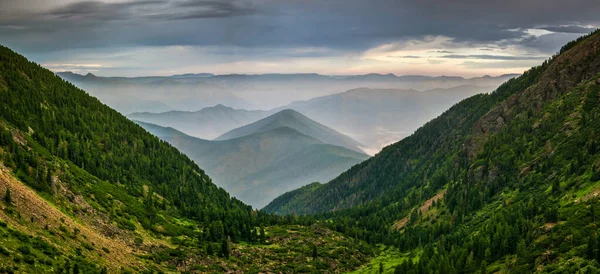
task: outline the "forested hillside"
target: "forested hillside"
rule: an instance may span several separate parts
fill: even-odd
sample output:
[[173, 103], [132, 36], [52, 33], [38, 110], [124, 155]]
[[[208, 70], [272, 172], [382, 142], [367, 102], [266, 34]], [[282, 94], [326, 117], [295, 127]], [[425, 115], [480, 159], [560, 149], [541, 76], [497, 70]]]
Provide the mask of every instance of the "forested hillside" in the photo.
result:
[[520, 273], [539, 271], [572, 273], [579, 269], [598, 272], [600, 248], [597, 231], [597, 207], [600, 203], [597, 196], [600, 191], [600, 161], [597, 135], [600, 130], [600, 96], [600, 33], [597, 31], [563, 47], [557, 55], [518, 78], [508, 81], [491, 94], [474, 96], [459, 103], [405, 139], [384, 149], [380, 154], [351, 169], [327, 184], [313, 185], [282, 196], [265, 208], [268, 212], [305, 214], [318, 213], [339, 231], [373, 243], [380, 243], [397, 248], [401, 255], [387, 270], [402, 273], [446, 273], [506, 271]]
[[[254, 210], [214, 185], [209, 177], [189, 158], [99, 101], [47, 70], [4, 47], [0, 47], [0, 198], [0, 272], [132, 273], [147, 272], [225, 272], [235, 270], [254, 272], [315, 271], [319, 269], [337, 272], [350, 270], [365, 262], [372, 254], [369, 246], [354, 241], [319, 225], [311, 225], [310, 219], [280, 218]], [[362, 248], [358, 249], [344, 248], [351, 244]], [[318, 239], [319, 235], [331, 235], [324, 240]], [[312, 258], [308, 264], [301, 260], [308, 257]]]
[[[1, 48], [0, 59], [3, 94], [0, 100], [0, 107], [3, 120], [22, 132], [28, 133], [31, 139], [40, 146], [40, 150], [23, 151], [17, 148], [8, 163], [14, 163], [19, 178], [40, 191], [51, 191], [52, 187], [48, 180], [39, 180], [27, 170], [32, 168], [38, 177], [49, 178], [58, 172], [52, 164], [52, 155], [69, 161], [101, 180], [113, 182], [123, 187], [130, 195], [141, 196], [143, 191], [154, 192], [167, 200], [167, 206], [171, 205], [183, 216], [204, 221], [208, 224], [218, 220], [238, 220], [240, 229], [242, 224], [251, 225], [251, 208], [238, 201], [231, 199], [225, 191], [216, 187], [211, 181], [209, 177], [190, 160], [174, 148], [149, 134], [145, 130], [84, 92], [65, 82], [59, 77], [5, 48]], [[143, 216], [138, 216], [143, 224], [150, 227], [153, 223]], [[42, 160], [37, 154], [51, 158]]]

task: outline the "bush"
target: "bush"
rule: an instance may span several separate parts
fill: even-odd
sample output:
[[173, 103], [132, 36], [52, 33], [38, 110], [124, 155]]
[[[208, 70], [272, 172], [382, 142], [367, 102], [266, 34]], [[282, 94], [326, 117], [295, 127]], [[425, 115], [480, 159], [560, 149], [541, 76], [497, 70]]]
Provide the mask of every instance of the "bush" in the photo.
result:
[[33, 265], [35, 264], [35, 259], [31, 256], [25, 256], [23, 260], [24, 260], [24, 262], [28, 264]]
[[4, 247], [0, 246], [0, 254], [1, 254], [5, 256], [9, 256], [10, 254], [10, 252], [6, 249]]
[[21, 245], [23, 246], [19, 246], [17, 250], [21, 253], [25, 255], [27, 255], [31, 253], [30, 247], [29, 246]]
[[82, 245], [83, 247], [90, 251], [94, 250], [94, 247], [88, 243], [87, 242], [83, 242]]
[[119, 228], [123, 229], [127, 229], [133, 231], [135, 231], [136, 227], [134, 223], [127, 219], [123, 218], [117, 218], [117, 224]]

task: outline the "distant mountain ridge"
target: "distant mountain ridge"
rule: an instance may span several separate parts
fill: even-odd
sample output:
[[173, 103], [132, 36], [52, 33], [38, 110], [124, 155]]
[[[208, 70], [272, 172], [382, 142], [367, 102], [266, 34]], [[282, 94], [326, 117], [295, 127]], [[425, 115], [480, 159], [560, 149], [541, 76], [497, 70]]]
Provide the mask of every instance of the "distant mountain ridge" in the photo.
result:
[[[352, 166], [365, 160], [369, 157], [360, 151], [353, 140], [313, 121], [299, 113], [292, 110], [286, 110], [272, 115], [246, 127], [231, 131], [227, 138], [212, 141], [189, 136], [175, 129], [136, 121], [140, 125], [153, 134], [166, 141], [186, 154], [207, 172], [216, 183], [241, 200], [259, 208], [263, 207], [269, 201], [286, 192], [313, 182], [326, 182]], [[259, 124], [263, 127], [254, 127]]]
[[382, 147], [406, 137], [419, 127], [460, 101], [473, 95], [492, 91], [495, 87], [489, 86], [474, 86], [470, 85], [443, 89], [436, 89], [424, 91], [419, 91], [412, 89], [379, 89], [361, 88], [353, 89], [340, 93], [315, 98], [305, 101], [297, 101], [278, 109], [288, 108], [293, 109], [343, 133], [363, 144], [362, 148], [370, 154], [378, 152]]
[[127, 116], [132, 119], [168, 127], [172, 127], [187, 134], [204, 139], [221, 139], [230, 137], [222, 136], [236, 127], [241, 127], [285, 109], [292, 109], [324, 125], [348, 136], [357, 141], [349, 141], [347, 147], [358, 151], [356, 147], [373, 155], [383, 147], [404, 138], [417, 128], [459, 101], [475, 94], [488, 92], [493, 90], [493, 86], [472, 86], [468, 85], [444, 89], [436, 89], [424, 91], [396, 89], [379, 89], [359, 88], [348, 90], [344, 92], [310, 99], [305, 101], [297, 101], [284, 106], [269, 110], [253, 110], [235, 109], [221, 104], [194, 112], [180, 111], [172, 111], [160, 113], [134, 113]]
[[325, 143], [334, 144], [362, 153], [364, 152], [359, 148], [362, 144], [319, 123], [294, 110], [288, 109], [284, 109], [268, 117], [258, 121], [230, 131], [216, 138], [215, 140], [224, 140], [237, 138], [248, 135], [267, 131], [281, 127], [289, 127]]
[[224, 74], [202, 73], [192, 73], [178, 74], [167, 76], [136, 76], [132, 77], [112, 76], [97, 76], [92, 73], [80, 74], [69, 71], [55, 73], [62, 77], [72, 78], [79, 77], [100, 78], [117, 80], [118, 79], [124, 80], [128, 79], [132, 80], [139, 79], [154, 79], [177, 78], [255, 78], [278, 78], [288, 79], [296, 77], [300, 78], [303, 77], [327, 78], [344, 79], [350, 79], [354, 80], [368, 78], [391, 79], [405, 81], [412, 81], [438, 79], [451, 80], [473, 80], [497, 78], [513, 78], [521, 75], [516, 73], [512, 74], [504, 74], [496, 76], [485, 75], [478, 77], [473, 77], [469, 78], [460, 76], [448, 76], [444, 75], [438, 76], [416, 75], [396, 75], [392, 73], [384, 74], [378, 73], [374, 73], [351, 75], [333, 75], [314, 73], [291, 73], [287, 74], [279, 73], [251, 74]]
[[209, 73], [191, 74], [184, 74], [168, 76], [130, 77], [102, 77], [91, 74], [83, 75], [67, 72], [60, 72], [56, 74], [84, 89], [124, 114], [135, 112], [162, 112], [138, 103], [145, 100], [160, 102], [176, 110], [193, 111], [218, 104], [244, 109], [271, 109], [280, 107], [295, 101], [302, 101], [317, 97], [333, 94], [360, 87], [376, 89], [413, 89], [422, 91], [440, 88], [449, 88], [463, 85], [496, 86], [516, 75], [489, 76], [468, 78], [453, 76], [421, 76], [415, 75], [397, 76], [393, 74], [336, 75], [324, 75], [313, 73], [291, 74], [237, 74], [215, 75]]
[[144, 112], [133, 113], [126, 116], [131, 119], [167, 127], [171, 127], [190, 135], [205, 139], [213, 139], [232, 129], [257, 121], [269, 115], [270, 112], [258, 110], [250, 110], [236, 109], [220, 104], [214, 106], [204, 108], [198, 111], [171, 111], [158, 113]]

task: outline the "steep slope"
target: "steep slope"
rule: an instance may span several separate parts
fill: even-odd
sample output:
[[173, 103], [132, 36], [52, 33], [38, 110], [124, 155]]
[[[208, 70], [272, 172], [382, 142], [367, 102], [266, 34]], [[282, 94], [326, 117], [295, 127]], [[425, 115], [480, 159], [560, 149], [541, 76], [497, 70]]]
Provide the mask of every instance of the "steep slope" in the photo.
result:
[[[311, 219], [283, 219], [257, 212], [214, 185], [206, 174], [186, 156], [118, 113], [45, 69], [4, 47], [0, 49], [0, 273], [102, 273], [227, 272], [348, 271], [365, 262], [372, 254], [368, 246], [358, 243], [362, 251], [345, 247], [357, 242], [319, 225], [310, 226]], [[307, 263], [303, 257], [312, 247], [321, 255]], [[329, 235], [324, 239], [317, 239], [319, 235]], [[295, 222], [308, 225], [298, 227]]]
[[322, 142], [343, 147], [362, 153], [360, 148], [361, 144], [354, 140], [303, 115], [294, 110], [286, 109], [258, 121], [239, 128], [234, 129], [216, 138], [215, 140], [223, 140], [232, 139], [256, 133], [263, 132], [282, 127], [290, 128], [317, 139]]
[[220, 104], [212, 107], [207, 107], [195, 112], [177, 111], [173, 111], [158, 113], [143, 112], [139, 113], [133, 113], [126, 116], [129, 118], [135, 120], [167, 127], [171, 127], [176, 129], [189, 135], [204, 139], [213, 139], [224, 133], [236, 128], [252, 123], [266, 117], [269, 113], [265, 111], [255, 110], [257, 111], [251, 111], [239, 109], [234, 109]]
[[[146, 230], [160, 234], [171, 235], [183, 232], [180, 228], [174, 225], [173, 217], [185, 217], [199, 220], [198, 225], [208, 227], [214, 222], [224, 222], [225, 226], [238, 231], [249, 230], [254, 218], [250, 207], [235, 199], [231, 199], [228, 194], [211, 183], [211, 179], [188, 158], [182, 155], [174, 148], [162, 142], [105, 105], [46, 70], [3, 47], [0, 50], [0, 91], [2, 95], [0, 101], [0, 114], [5, 142], [9, 149], [3, 151], [3, 162], [18, 178], [56, 203], [62, 200], [60, 189], [65, 188], [76, 196], [85, 192], [84, 202], [96, 205], [93, 209], [102, 212], [117, 211], [106, 220], [109, 227], [134, 228], [137, 223]], [[170, 218], [159, 217], [160, 212], [171, 211]], [[214, 216], [218, 212], [226, 218]], [[79, 207], [72, 208], [81, 214]]]
[[258, 208], [263, 207], [268, 202], [283, 193], [315, 181], [328, 181], [350, 167], [366, 159], [367, 155], [341, 147], [328, 144], [288, 127], [278, 127], [228, 140], [216, 141], [203, 140], [186, 135], [172, 128], [166, 128], [142, 122], [137, 122], [147, 130], [181, 150], [206, 170], [209, 175], [222, 187], [238, 198]]
[[369, 241], [397, 246], [405, 257], [397, 261], [396, 273], [417, 273], [513, 272], [520, 273], [541, 272], [572, 273], [578, 271], [597, 272], [600, 260], [600, 252], [596, 228], [598, 224], [596, 209], [600, 202], [597, 196], [600, 186], [600, 151], [597, 144], [597, 135], [600, 130], [600, 30], [563, 47], [558, 55], [503, 85], [490, 95], [479, 95], [466, 99], [420, 129], [413, 135], [383, 150], [379, 155], [353, 168], [327, 184], [299, 190], [276, 199], [267, 209], [274, 212], [329, 212], [322, 215], [337, 229]]
[[489, 93], [497, 86], [467, 86], [463, 85], [447, 89], [438, 89], [422, 91], [395, 89], [380, 89], [362, 88], [350, 90], [345, 92], [316, 98], [305, 101], [294, 102], [282, 108], [293, 109], [317, 120], [324, 124], [348, 135], [366, 146], [365, 151], [379, 152], [382, 148], [407, 136], [424, 124], [437, 116], [459, 101], [479, 93]]

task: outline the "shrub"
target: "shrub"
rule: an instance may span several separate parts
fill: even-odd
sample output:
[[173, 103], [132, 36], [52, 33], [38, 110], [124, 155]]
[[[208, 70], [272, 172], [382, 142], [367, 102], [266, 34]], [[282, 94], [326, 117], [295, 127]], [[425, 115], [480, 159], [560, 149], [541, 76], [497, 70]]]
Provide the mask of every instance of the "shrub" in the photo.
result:
[[35, 264], [35, 259], [31, 256], [25, 256], [23, 260], [24, 260], [24, 262], [28, 264], [33, 265]]
[[31, 253], [30, 247], [29, 246], [21, 245], [23, 246], [19, 246], [17, 250], [21, 253], [25, 255], [27, 255]]
[[0, 254], [1, 254], [5, 256], [9, 256], [10, 254], [10, 252], [6, 249], [4, 247], [0, 246]]

